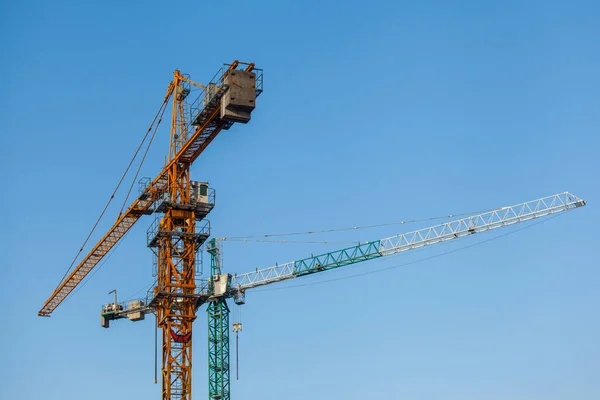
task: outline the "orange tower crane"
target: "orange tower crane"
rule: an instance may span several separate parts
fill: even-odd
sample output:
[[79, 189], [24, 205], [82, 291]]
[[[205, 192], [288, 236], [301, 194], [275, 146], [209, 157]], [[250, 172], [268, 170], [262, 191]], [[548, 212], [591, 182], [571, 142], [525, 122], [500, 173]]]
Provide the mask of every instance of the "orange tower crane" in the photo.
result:
[[[155, 310], [162, 333], [162, 399], [191, 400], [192, 336], [192, 324], [196, 316], [196, 300], [194, 296], [196, 289], [195, 271], [197, 251], [210, 234], [208, 221], [204, 219], [212, 208], [213, 203], [203, 200], [211, 195], [208, 185], [190, 180], [190, 166], [223, 129], [228, 130], [236, 122], [247, 123], [255, 106], [256, 97], [262, 92], [262, 70], [255, 68], [255, 64], [235, 61], [219, 70], [213, 79], [206, 85], [198, 84], [176, 70], [173, 79], [169, 85], [158, 115], [162, 116], [172, 99], [172, 110], [169, 161], [154, 180], [147, 180], [139, 196], [117, 220], [111, 228], [58, 286], [39, 312], [39, 316], [49, 316], [56, 308], [106, 255], [138, 220], [141, 216], [156, 213], [160, 215], [149, 231], [149, 246], [155, 251], [157, 262], [157, 282], [150, 307]], [[200, 89], [200, 95], [190, 104], [187, 99], [191, 92], [192, 87]], [[138, 319], [143, 318], [143, 314], [137, 314]]]

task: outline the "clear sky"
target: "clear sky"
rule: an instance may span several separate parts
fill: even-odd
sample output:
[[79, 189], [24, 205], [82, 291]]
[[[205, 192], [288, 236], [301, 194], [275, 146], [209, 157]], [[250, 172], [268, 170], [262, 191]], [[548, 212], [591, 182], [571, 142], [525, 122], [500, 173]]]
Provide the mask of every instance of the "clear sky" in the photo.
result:
[[[160, 399], [160, 385], [153, 385], [153, 321], [113, 323], [108, 331], [99, 326], [99, 311], [115, 287], [123, 300], [151, 283], [151, 251], [145, 247], [145, 232], [152, 218], [142, 219], [82, 290], [58, 308], [50, 319], [36, 314], [59, 280], [97, 217], [155, 113], [176, 67], [200, 82], [207, 82], [221, 65], [240, 58], [264, 68], [265, 86], [249, 125], [238, 125], [218, 137], [192, 167], [193, 179], [209, 181], [217, 191], [217, 204], [210, 217], [215, 237], [301, 231], [384, 223], [486, 209], [568, 191], [588, 200], [588, 206], [523, 230], [508, 229], [362, 264], [249, 293], [240, 314], [244, 329], [240, 336], [240, 381], [232, 381], [232, 399], [267, 399], [556, 400], [600, 400], [599, 297], [600, 273], [593, 228], [599, 224], [598, 197], [600, 102], [600, 7], [596, 1], [403, 1], [335, 2], [311, 1], [50, 2], [25, 0], [0, 4], [0, 80], [0, 164], [2, 179], [1, 279], [0, 400]], [[224, 266], [228, 272], [244, 272], [333, 249], [323, 244], [224, 243]], [[207, 397], [206, 315], [202, 309], [194, 327], [194, 399]], [[297, 238], [318, 241], [372, 240], [426, 225], [412, 225]], [[160, 169], [168, 149], [168, 132], [162, 129], [142, 173], [153, 177]], [[110, 226], [123, 198], [120, 194], [94, 239]], [[478, 243], [473, 247], [409, 265], [403, 265]]]

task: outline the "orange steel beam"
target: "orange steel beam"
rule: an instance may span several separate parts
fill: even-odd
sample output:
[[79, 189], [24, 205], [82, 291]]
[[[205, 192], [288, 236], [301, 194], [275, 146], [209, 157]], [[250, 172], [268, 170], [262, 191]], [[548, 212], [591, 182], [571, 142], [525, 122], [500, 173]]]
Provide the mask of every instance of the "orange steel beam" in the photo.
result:
[[[191, 298], [195, 291], [195, 264], [196, 246], [195, 233], [196, 219], [193, 211], [181, 210], [176, 207], [166, 209], [161, 222], [164, 231], [184, 233], [184, 237], [165, 235], [159, 239], [157, 253], [157, 281], [154, 293], [161, 292], [165, 294], [156, 305], [158, 325], [162, 330], [163, 343], [162, 372], [162, 400], [192, 400], [192, 324], [195, 318], [195, 299]], [[168, 177], [168, 191], [170, 199], [176, 204], [190, 204], [190, 163], [172, 164]], [[178, 143], [177, 137], [185, 137], [187, 133], [183, 103], [180, 97], [174, 96], [170, 148], [175, 149]], [[183, 78], [176, 72], [174, 80], [178, 86]]]

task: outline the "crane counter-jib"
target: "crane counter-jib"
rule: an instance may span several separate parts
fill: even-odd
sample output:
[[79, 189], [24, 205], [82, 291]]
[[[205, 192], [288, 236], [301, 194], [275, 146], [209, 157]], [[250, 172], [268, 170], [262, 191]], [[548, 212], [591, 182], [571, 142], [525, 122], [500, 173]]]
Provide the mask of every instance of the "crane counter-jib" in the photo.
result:
[[246, 273], [234, 275], [232, 281], [232, 289], [234, 293], [242, 292], [248, 289], [336, 268], [435, 244], [468, 236], [477, 233], [495, 229], [547, 216], [585, 206], [585, 201], [567, 192], [566, 192], [511, 206], [499, 208], [494, 210], [422, 229], [381, 239], [283, 264]]

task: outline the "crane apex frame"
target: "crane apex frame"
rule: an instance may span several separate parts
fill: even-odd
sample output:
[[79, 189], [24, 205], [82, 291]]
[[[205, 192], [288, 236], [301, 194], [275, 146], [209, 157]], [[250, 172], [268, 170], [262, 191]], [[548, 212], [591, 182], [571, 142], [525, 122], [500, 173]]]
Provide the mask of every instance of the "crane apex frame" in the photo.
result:
[[[126, 319], [139, 322], [149, 313], [155, 314], [162, 333], [162, 400], [192, 400], [192, 324], [200, 307], [207, 303], [208, 331], [208, 400], [230, 400], [229, 312], [228, 298], [239, 305], [244, 304], [246, 290], [403, 252], [575, 209], [586, 205], [585, 201], [567, 192], [475, 215], [411, 232], [360, 244], [339, 250], [241, 274], [230, 274], [222, 271], [220, 242], [210, 238], [210, 223], [206, 218], [215, 205], [215, 192], [207, 182], [190, 180], [190, 166], [221, 131], [230, 129], [235, 123], [250, 122], [256, 99], [263, 92], [263, 72], [253, 64], [235, 61], [221, 68], [207, 84], [198, 84], [176, 69], [157, 115], [162, 115], [171, 103], [170, 145], [168, 162], [154, 179], [142, 178], [139, 195], [91, 250], [59, 284], [37, 315], [48, 316], [63, 302], [142, 216], [154, 214], [155, 218], [147, 232], [147, 245], [154, 252], [153, 275], [157, 277], [156, 285], [146, 298], [117, 303], [115, 289], [114, 303], [104, 304], [101, 313], [101, 326], [108, 328], [111, 320]], [[210, 258], [210, 276], [206, 279], [200, 279], [197, 269], [198, 253], [205, 242]], [[233, 330], [237, 335], [242, 325], [234, 322]]]

